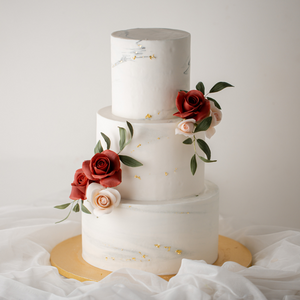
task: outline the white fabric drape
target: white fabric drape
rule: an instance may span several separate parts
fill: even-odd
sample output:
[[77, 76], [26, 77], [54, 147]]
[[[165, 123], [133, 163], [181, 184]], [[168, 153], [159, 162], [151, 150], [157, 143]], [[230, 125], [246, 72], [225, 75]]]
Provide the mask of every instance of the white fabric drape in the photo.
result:
[[37, 299], [41, 300], [78, 299], [126, 299], [130, 300], [143, 299], [167, 300], [182, 299], [192, 300], [199, 299], [244, 299], [263, 299], [300, 300], [300, 230], [266, 226], [248, 226], [238, 230], [234, 230], [233, 221], [226, 219], [220, 219], [220, 233], [244, 244], [253, 253], [253, 267], [245, 268], [234, 262], [227, 262], [221, 267], [208, 265], [203, 261], [193, 261], [184, 259], [177, 275], [168, 282], [155, 275], [146, 272], [130, 269], [121, 269], [113, 273], [100, 282], [80, 282], [74, 279], [67, 279], [60, 275], [55, 267], [51, 266], [49, 261], [51, 249], [57, 244], [66, 239], [79, 234], [81, 230], [79, 216], [73, 213], [72, 219], [59, 224], [53, 224], [65, 216], [67, 212], [53, 209], [53, 205], [46, 205], [18, 206], [10, 206], [2, 207], [0, 211], [0, 299], [26, 300]]

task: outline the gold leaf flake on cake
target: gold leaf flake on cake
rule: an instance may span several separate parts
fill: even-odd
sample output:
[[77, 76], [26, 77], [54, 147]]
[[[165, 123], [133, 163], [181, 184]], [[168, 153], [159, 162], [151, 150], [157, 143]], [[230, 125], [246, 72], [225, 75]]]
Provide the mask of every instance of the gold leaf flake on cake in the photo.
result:
[[130, 205], [129, 208], [131, 207]]
[[135, 151], [133, 150], [130, 152], [133, 153]]
[[133, 259], [132, 257], [132, 260], [136, 260], [135, 256]]
[[140, 144], [136, 146], [138, 147], [137, 148], [141, 147], [141, 144]]
[[176, 254], [181, 255], [182, 253], [182, 251], [180, 250], [176, 250], [175, 253], [178, 253]]
[[134, 178], [140, 179], [141, 180], [140, 176], [135, 175]]
[[161, 245], [159, 244], [154, 244], [155, 247], [160, 248]]
[[178, 168], [175, 168], [174, 173], [176, 173], [177, 169]]
[[189, 212], [186, 213], [189, 214]]
[[165, 172], [165, 176], [168, 176], [168, 174], [169, 173]]
[[135, 60], [136, 58], [136, 56], [135, 56], [131, 59]]
[[143, 258], [146, 258], [146, 255], [142, 255]]
[[110, 258], [113, 260], [115, 260], [115, 258], [113, 257]]
[[166, 249], [168, 249], [168, 253], [170, 251], [171, 247], [169, 246], [165, 246]]
[[161, 137], [156, 138], [159, 140], [160, 138]]
[[150, 55], [149, 57], [151, 60], [156, 58], [154, 55]]
[[145, 116], [145, 119], [149, 119], [152, 118], [152, 115], [148, 114]]
[[107, 260], [108, 260], [108, 257], [104, 258]]

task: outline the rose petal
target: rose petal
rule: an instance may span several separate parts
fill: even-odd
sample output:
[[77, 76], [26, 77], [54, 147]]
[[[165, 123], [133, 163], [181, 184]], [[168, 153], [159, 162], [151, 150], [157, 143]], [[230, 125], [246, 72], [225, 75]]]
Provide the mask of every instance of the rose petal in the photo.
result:
[[112, 204], [113, 206], [114, 204], [117, 200], [114, 194], [109, 191], [113, 189], [109, 188], [106, 188], [108, 189], [105, 189], [101, 191], [101, 195], [107, 196], [110, 200]]
[[185, 111], [191, 111], [193, 109], [198, 109], [201, 104], [201, 101], [198, 96], [194, 95], [190, 95], [192, 96], [186, 96], [185, 102], [184, 102], [183, 106]]
[[100, 180], [100, 184], [104, 186], [105, 187], [114, 187], [120, 184], [121, 183], [122, 173], [121, 169], [120, 169], [111, 176], [107, 177], [104, 178]]
[[115, 199], [114, 206], [116, 207], [120, 204], [121, 196], [121, 195], [118, 190], [110, 188], [107, 188], [106, 191], [108, 191], [112, 194], [113, 194], [116, 200]]
[[216, 131], [214, 127], [210, 127], [207, 131], [206, 129], [205, 135], [206, 133], [206, 137], [210, 139], [215, 133]]
[[94, 179], [91, 172], [90, 167], [90, 160], [86, 160], [88, 161], [84, 161], [82, 165], [82, 169], [84, 173], [89, 180], [94, 180]]
[[176, 106], [180, 113], [184, 112], [183, 108], [183, 104], [185, 99], [185, 97], [187, 93], [183, 91], [182, 91], [178, 92], [178, 94], [176, 100]]
[[210, 103], [207, 99], [203, 104], [203, 106], [201, 110], [202, 111], [196, 112], [195, 118], [196, 122], [198, 122], [209, 116], [210, 112]]
[[179, 128], [183, 123], [188, 123], [186, 122], [192, 123], [196, 123], [196, 120], [192, 118], [188, 119], [181, 121], [178, 125]]
[[109, 158], [109, 159], [111, 163], [110, 170], [113, 170], [118, 171], [120, 168], [120, 162], [119, 155], [116, 153], [110, 150], [106, 150], [101, 153], [104, 154]]
[[182, 112], [184, 113], [176, 112], [178, 113], [174, 113], [173, 115], [179, 117], [183, 119], [190, 118], [195, 118], [196, 114], [195, 112]]
[[70, 199], [75, 200], [81, 199], [83, 200], [87, 199], [85, 193], [84, 193], [78, 189], [78, 186], [72, 186], [71, 192], [69, 197]]
[[94, 182], [90, 184], [89, 185], [87, 188], [86, 192], [86, 196], [89, 202], [92, 204], [93, 202], [92, 200], [94, 196], [94, 194], [104, 189], [104, 187], [100, 184]]

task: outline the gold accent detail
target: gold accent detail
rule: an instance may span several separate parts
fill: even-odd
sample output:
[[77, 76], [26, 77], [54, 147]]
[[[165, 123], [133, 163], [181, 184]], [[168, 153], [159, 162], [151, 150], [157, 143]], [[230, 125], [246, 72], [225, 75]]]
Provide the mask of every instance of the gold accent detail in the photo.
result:
[[186, 213], [189, 214], [189, 212]]
[[140, 251], [139, 254], [142, 254]]
[[140, 176], [135, 175], [134, 178], [140, 179], [141, 180]]
[[135, 60], [136, 58], [136, 56], [135, 56], [131, 59]]
[[180, 250], [176, 250], [175, 253], [178, 253], [176, 254], [181, 255], [182, 253], [182, 251]]
[[153, 55], [155, 54], [149, 56], [149, 57], [151, 60], [157, 58]]
[[152, 115], [148, 114], [144, 117], [147, 119], [153, 118], [152, 117]]
[[135, 256], [133, 259], [132, 257], [132, 260], [136, 260]]
[[165, 176], [168, 176], [168, 174], [169, 173], [165, 172]]
[[174, 172], [178, 171], [177, 170], [177, 168], [175, 168]]
[[131, 152], [132, 154], [134, 152], [134, 148]]
[[130, 205], [129, 208], [131, 207]]
[[166, 249], [168, 249], [168, 253], [170, 251], [171, 247], [169, 246], [165, 246]]
[[104, 258], [107, 260], [108, 260], [108, 257]]
[[160, 138], [161, 137], [156, 138], [159, 140]]
[[142, 45], [140, 44], [137, 45], [140, 47], [142, 47]]
[[146, 255], [142, 255], [143, 258], [146, 258]]
[[137, 148], [141, 146], [141, 144], [140, 144], [136, 146], [138, 147]]
[[160, 113], [161, 112], [158, 112], [158, 116]]
[[159, 244], [154, 244], [155, 247], [160, 248], [161, 245]]
[[113, 260], [115, 260], [115, 258], [113, 257], [110, 258]]

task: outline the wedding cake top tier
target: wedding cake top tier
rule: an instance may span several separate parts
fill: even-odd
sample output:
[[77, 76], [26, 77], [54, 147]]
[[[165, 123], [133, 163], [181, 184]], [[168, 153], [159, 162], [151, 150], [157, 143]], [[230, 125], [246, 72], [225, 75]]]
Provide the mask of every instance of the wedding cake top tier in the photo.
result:
[[132, 29], [114, 32], [111, 36], [112, 83], [112, 113], [117, 116], [125, 118], [136, 119], [150, 119], [148, 120], [170, 119], [177, 110], [175, 105], [175, 101], [179, 90], [190, 90], [190, 33], [179, 30], [155, 28], [150, 29], [144, 28], [142, 29]]

